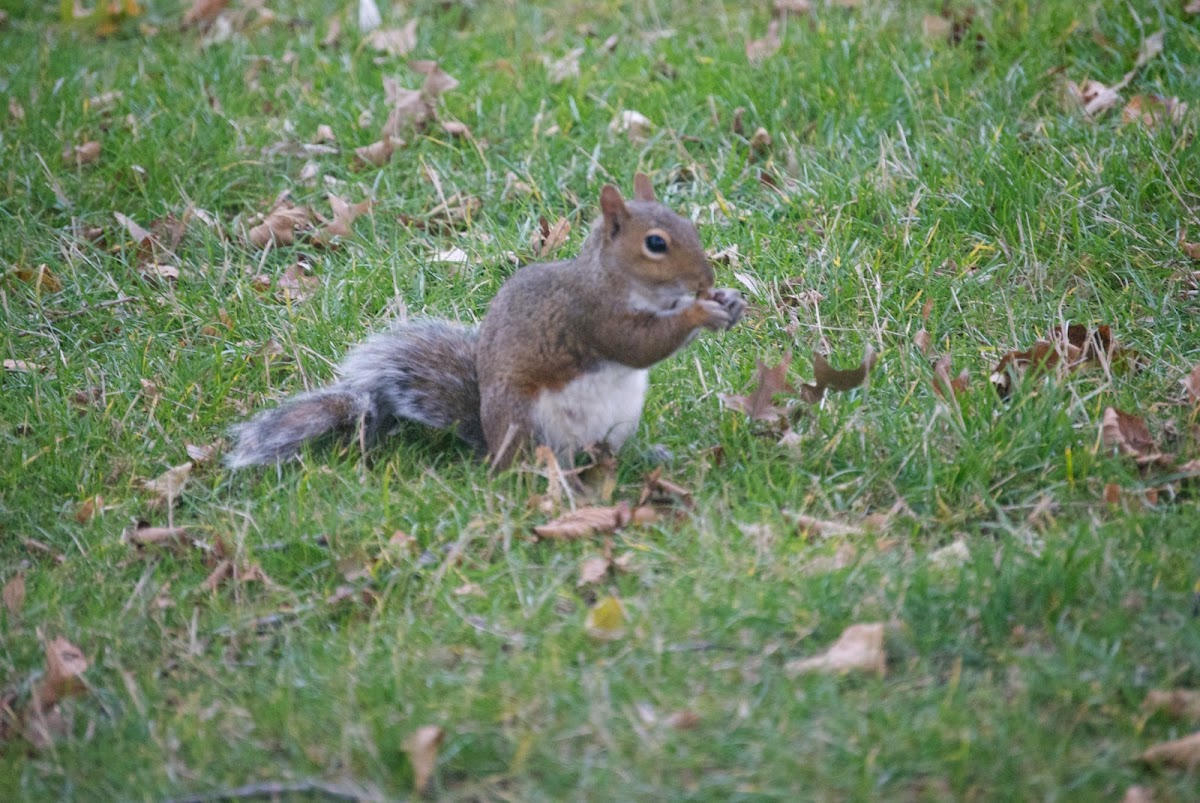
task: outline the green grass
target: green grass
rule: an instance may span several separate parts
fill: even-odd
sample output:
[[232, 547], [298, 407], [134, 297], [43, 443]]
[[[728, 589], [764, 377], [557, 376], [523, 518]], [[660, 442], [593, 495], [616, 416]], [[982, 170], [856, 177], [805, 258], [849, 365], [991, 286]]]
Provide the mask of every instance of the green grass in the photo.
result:
[[[1139, 500], [1167, 480], [1106, 452], [1097, 435], [1106, 405], [1137, 412], [1181, 460], [1199, 457], [1197, 409], [1181, 405], [1180, 377], [1200, 360], [1199, 300], [1186, 297], [1179, 230], [1200, 231], [1195, 111], [1174, 127], [1121, 126], [1119, 109], [1092, 123], [1062, 101], [1064, 79], [1118, 81], [1150, 32], [1166, 30], [1165, 47], [1123, 92], [1173, 95], [1200, 107], [1200, 31], [1178, 4], [981, 3], [969, 40], [957, 47], [923, 36], [921, 18], [943, 4], [870, 1], [786, 21], [780, 52], [752, 68], [743, 47], [766, 32], [769, 4], [653, 1], [639, 4], [408, 3], [420, 23], [414, 58], [434, 58], [462, 84], [443, 98], [440, 114], [468, 123], [479, 147], [430, 129], [380, 169], [354, 170], [353, 148], [373, 142], [386, 114], [381, 77], [418, 85], [401, 58], [377, 63], [341, 2], [277, 3], [276, 22], [210, 47], [178, 26], [179, 4], [159, 1], [108, 39], [60, 25], [57, 3], [9, 3], [0, 87], [26, 114], [0, 122], [0, 357], [42, 364], [43, 373], [0, 373], [0, 585], [23, 569], [29, 589], [21, 616], [0, 615], [0, 688], [24, 699], [44, 664], [40, 637], [66, 636], [89, 656], [88, 693], [64, 703], [69, 729], [49, 748], [0, 743], [0, 787], [19, 799], [159, 799], [267, 780], [351, 780], [392, 799], [410, 794], [413, 773], [400, 745], [421, 724], [445, 728], [434, 788], [447, 799], [668, 799], [1117, 800], [1132, 783], [1152, 787], [1158, 800], [1195, 800], [1198, 772], [1147, 768], [1135, 759], [1149, 745], [1196, 729], [1140, 710], [1147, 689], [1200, 686], [1200, 637], [1193, 594], [1200, 574], [1200, 523], [1193, 489], [1176, 485], [1151, 506]], [[641, 430], [622, 456], [617, 496], [635, 499], [657, 443], [673, 454], [665, 472], [696, 494], [691, 517], [615, 535], [615, 549], [635, 552], [633, 570], [598, 588], [576, 589], [579, 565], [600, 543], [530, 543], [530, 528], [545, 519], [526, 504], [545, 482], [526, 470], [493, 478], [450, 439], [407, 430], [364, 456], [355, 448], [315, 448], [298, 464], [231, 475], [213, 463], [198, 465], [171, 519], [259, 566], [274, 581], [199, 590], [213, 563], [201, 549], [139, 553], [120, 539], [131, 519], [168, 523], [138, 483], [188, 459], [185, 444], [211, 444], [249, 412], [329, 377], [343, 351], [399, 310], [477, 320], [543, 216], [571, 218], [575, 252], [606, 180], [629, 192], [637, 169], [651, 172], [662, 200], [696, 218], [710, 247], [739, 246], [743, 265], [719, 269], [720, 281], [749, 293], [754, 314], [727, 335], [705, 337], [656, 369]], [[844, 366], [870, 346], [882, 353], [867, 389], [836, 395], [796, 419], [797, 446], [721, 406], [717, 394], [744, 392], [758, 361], [794, 351], [793, 379], [811, 376], [810, 351], [824, 340]], [[996, 360], [1064, 321], [1107, 324], [1146, 367], [1028, 382], [1002, 403], [986, 381]], [[281, 248], [265, 256], [245, 243], [244, 228], [282, 191], [327, 213], [325, 176], [347, 200], [377, 200], [339, 249]], [[886, 678], [788, 676], [786, 661], [825, 649], [849, 623], [891, 621]], [[192, 205], [216, 223], [190, 225], [174, 286], [140, 279], [135, 248], [113, 212], [143, 224]], [[912, 344], [927, 299], [935, 352], [970, 370], [973, 384], [954, 409], [931, 393], [929, 361]], [[440, 187], [484, 202], [465, 232], [439, 236], [400, 223], [437, 205]], [[784, 511], [856, 524], [901, 502], [910, 510], [873, 536], [802, 539]], [[299, 305], [254, 289], [255, 274], [278, 276], [300, 257], [311, 263], [321, 288]], [[596, 643], [583, 629], [588, 605], [609, 592], [623, 597], [631, 620], [623, 641]], [[312, 143], [318, 124], [333, 126], [340, 152], [314, 156], [322, 177], [311, 187], [299, 179], [308, 156], [270, 151], [277, 142]], [[372, 599], [326, 604], [350, 568], [367, 566]], [[621, 109], [637, 109], [656, 124], [642, 144], [608, 130]], [[579, 77], [552, 84], [541, 61], [582, 46]], [[101, 140], [101, 160], [78, 169], [63, 162], [64, 145]], [[928, 555], [959, 538], [971, 554], [962, 567], [935, 567]], [[817, 307], [788, 305], [786, 280], [825, 295]], [[428, 257], [455, 244], [478, 260], [455, 270]], [[33, 287], [19, 274], [44, 263], [62, 287]], [[697, 729], [675, 731], [660, 720], [685, 708], [700, 715]], [[79, 503], [100, 494], [105, 514], [80, 525]], [[346, 33], [334, 48], [316, 46], [338, 14]], [[774, 144], [755, 158], [748, 137], [761, 125]], [[385, 546], [397, 529], [418, 540], [411, 553]], [[88, 100], [111, 90], [121, 94], [107, 111]], [[99, 243], [72, 234], [80, 225], [103, 229]], [[1124, 489], [1121, 505], [1103, 502], [1108, 482]], [[504, 193], [509, 172], [534, 190]]]

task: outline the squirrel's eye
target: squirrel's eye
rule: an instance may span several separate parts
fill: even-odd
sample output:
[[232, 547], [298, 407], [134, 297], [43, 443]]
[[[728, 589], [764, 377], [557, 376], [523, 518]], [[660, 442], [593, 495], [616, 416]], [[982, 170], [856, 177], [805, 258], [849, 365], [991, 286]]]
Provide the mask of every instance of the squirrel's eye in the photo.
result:
[[646, 237], [644, 242], [646, 250], [654, 254], [662, 254], [666, 253], [668, 247], [665, 239], [661, 235], [655, 234], [651, 234]]

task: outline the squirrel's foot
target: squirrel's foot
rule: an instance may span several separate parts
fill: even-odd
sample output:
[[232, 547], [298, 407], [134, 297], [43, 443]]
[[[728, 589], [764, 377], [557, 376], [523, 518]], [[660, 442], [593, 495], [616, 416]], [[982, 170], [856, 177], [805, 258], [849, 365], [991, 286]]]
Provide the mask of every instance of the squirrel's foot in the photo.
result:
[[731, 288], [721, 288], [712, 291], [710, 299], [720, 305], [728, 317], [728, 321], [723, 328], [728, 329], [735, 325], [743, 316], [747, 307], [747, 303], [739, 291]]

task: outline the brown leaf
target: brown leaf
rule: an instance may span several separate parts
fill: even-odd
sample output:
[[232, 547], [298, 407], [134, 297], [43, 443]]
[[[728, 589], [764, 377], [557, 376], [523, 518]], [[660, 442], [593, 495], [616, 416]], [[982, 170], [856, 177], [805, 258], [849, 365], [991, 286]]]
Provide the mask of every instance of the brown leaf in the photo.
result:
[[321, 283], [319, 277], [310, 274], [306, 271], [307, 266], [301, 263], [294, 263], [288, 267], [275, 283], [276, 289], [276, 296], [281, 302], [298, 304], [306, 300], [319, 290]]
[[1133, 458], [1140, 465], [1155, 463], [1169, 466], [1171, 459], [1157, 450], [1155, 443], [1143, 419], [1112, 407], [1107, 407], [1104, 412], [1101, 427], [1101, 440], [1106, 448], [1117, 450], [1122, 454]]
[[1143, 785], [1135, 785], [1128, 787], [1122, 799], [1121, 803], [1153, 803], [1153, 792], [1151, 788]]
[[402, 749], [408, 756], [414, 772], [414, 790], [418, 795], [423, 794], [428, 786], [436, 767], [438, 751], [445, 737], [445, 732], [440, 726], [426, 725], [420, 727], [404, 741]]
[[228, 559], [222, 559], [203, 582], [200, 586], [200, 590], [206, 592], [211, 593], [226, 580], [234, 575], [234, 565], [232, 560]]
[[311, 230], [312, 212], [306, 207], [295, 206], [285, 198], [281, 198], [266, 215], [262, 223], [251, 228], [248, 233], [249, 243], [258, 248], [264, 248], [290, 245], [294, 243], [298, 232]]
[[142, 480], [143, 489], [157, 495], [159, 501], [171, 505], [181, 492], [187, 482], [193, 467], [192, 462], [186, 462], [168, 470], [152, 480]]
[[854, 671], [872, 672], [881, 676], [885, 673], [886, 659], [884, 648], [884, 625], [880, 623], [854, 624], [846, 628], [838, 639], [825, 653], [811, 658], [789, 661], [785, 666], [789, 675], [816, 671], [842, 674]]
[[854, 525], [820, 519], [804, 514], [785, 511], [787, 516], [796, 522], [799, 533], [805, 537], [814, 535], [825, 537], [858, 536], [866, 533], [862, 528]]
[[924, 35], [928, 38], [935, 39], [949, 39], [951, 33], [953, 29], [952, 21], [946, 17], [939, 15], [924, 15], [922, 22], [922, 27]]
[[1200, 720], [1200, 691], [1188, 689], [1175, 689], [1171, 690], [1152, 690], [1148, 691], [1142, 706], [1143, 711], [1150, 714], [1161, 711], [1171, 718], [1192, 721]]
[[580, 75], [579, 58], [584, 52], [584, 48], [574, 48], [559, 59], [552, 59], [548, 56], [543, 56], [542, 61], [551, 83], [557, 84]]
[[610, 123], [609, 128], [611, 132], [625, 133], [632, 142], [640, 142], [644, 141], [653, 125], [646, 116], [635, 110], [622, 110], [616, 118]]
[[767, 32], [762, 39], [748, 41], [745, 47], [746, 55], [751, 64], [758, 65], [779, 50], [781, 46], [781, 41], [779, 35], [779, 21], [773, 18], [768, 24]]
[[103, 497], [99, 495], [95, 495], [82, 501], [77, 509], [74, 517], [77, 523], [81, 524], [86, 524], [90, 522], [98, 515], [103, 513], [104, 503]]
[[838, 391], [846, 391], [861, 386], [877, 359], [877, 355], [872, 348], [867, 346], [862, 363], [855, 368], [842, 370], [833, 369], [821, 354], [814, 353], [813, 358], [815, 383], [819, 386]]
[[404, 144], [402, 140], [397, 140], [385, 133], [381, 140], [355, 149], [355, 156], [360, 165], [367, 166], [382, 167], [390, 161], [397, 146]]
[[1099, 81], [1089, 79], [1080, 84], [1073, 82], [1067, 82], [1067, 93], [1069, 98], [1079, 106], [1087, 117], [1094, 119], [1115, 106], [1120, 102], [1119, 90], [1110, 87]]
[[228, 0], [194, 0], [193, 4], [183, 16], [183, 27], [197, 27], [206, 28], [213, 23], [228, 4]]
[[26, 595], [26, 584], [24, 572], [19, 572], [6, 583], [0, 595], [11, 619], [17, 617], [22, 613]]
[[38, 292], [44, 291], [52, 293], [56, 293], [62, 290], [62, 284], [46, 264], [39, 264], [36, 268], [18, 267], [14, 272], [17, 279], [31, 285]]
[[548, 523], [533, 527], [534, 533], [541, 538], [573, 540], [599, 533], [611, 533], [629, 524], [631, 515], [629, 505], [623, 502], [615, 506], [599, 507], [586, 507], [567, 513]]
[[701, 717], [693, 711], [685, 709], [672, 713], [663, 719], [663, 723], [669, 727], [678, 730], [689, 730], [697, 728], [701, 723]]
[[430, 101], [421, 90], [401, 88], [393, 79], [385, 78], [384, 83], [390, 108], [389, 115], [381, 131], [383, 138], [392, 137], [395, 141], [394, 145], [404, 145], [403, 141], [398, 138], [407, 130], [421, 130], [434, 114], [434, 109]]
[[101, 155], [101, 144], [97, 141], [89, 141], [82, 144], [65, 148], [62, 154], [63, 161], [78, 167], [95, 163]]
[[612, 562], [606, 557], [599, 556], [585, 559], [580, 568], [580, 577], [576, 586], [582, 586], [602, 582], [607, 576]]
[[9, 97], [8, 110], [10, 116], [15, 123], [22, 123], [25, 119], [25, 111], [22, 105], [13, 97]]
[[53, 641], [46, 644], [46, 672], [33, 689], [32, 709], [35, 714], [43, 714], [64, 698], [84, 692], [81, 676], [90, 664], [81, 650], [62, 636], [58, 636]]
[[133, 527], [126, 530], [125, 541], [140, 547], [151, 546], [174, 545], [184, 543], [188, 540], [188, 529], [183, 527], [153, 527], [139, 521]]
[[938, 359], [934, 366], [934, 379], [932, 385], [936, 394], [943, 399], [947, 399], [947, 390], [956, 397], [966, 391], [969, 385], [969, 373], [964, 368], [957, 377], [951, 378], [949, 373], [951, 366], [951, 355], [945, 355]]
[[922, 328], [914, 335], [913, 340], [914, 345], [919, 349], [922, 355], [927, 355], [933, 343], [933, 338], [926, 329]]
[[1142, 754], [1141, 759], [1145, 762], [1153, 764], [1165, 764], [1181, 768], [1190, 771], [1200, 765], [1200, 730], [1188, 736], [1178, 739], [1153, 745]]
[[1197, 363], [1192, 369], [1190, 373], [1180, 381], [1183, 386], [1190, 402], [1194, 405], [1200, 406], [1200, 363]]
[[39, 373], [46, 370], [45, 366], [24, 360], [5, 358], [2, 362], [4, 370], [16, 373]]
[[459, 86], [459, 81], [443, 70], [436, 61], [427, 60], [409, 61], [409, 67], [413, 70], [426, 76], [421, 89], [422, 94], [431, 101]]
[[414, 49], [417, 43], [416, 29], [418, 20], [414, 19], [407, 22], [403, 28], [393, 29], [377, 29], [371, 32], [366, 38], [367, 43], [377, 51], [392, 56], [404, 56]]
[[219, 442], [206, 445], [200, 445], [185, 443], [185, 450], [192, 462], [198, 464], [208, 462], [214, 454], [218, 446]]
[[1180, 123], [1187, 111], [1188, 106], [1176, 97], [1166, 97], [1154, 94], [1132, 96], [1122, 111], [1122, 124], [1128, 124], [1138, 122], [1149, 128], [1154, 128], [1166, 125], [1176, 125]]
[[465, 124], [459, 121], [449, 120], [442, 123], [443, 130], [449, 135], [453, 137], [464, 138], [470, 138], [471, 134], [469, 127]]
[[539, 220], [539, 228], [535, 233], [531, 244], [533, 253], [536, 258], [541, 259], [551, 255], [565, 244], [568, 238], [571, 226], [569, 221], [564, 218], [558, 218], [552, 226], [543, 215]]
[[735, 243], [724, 248], [718, 249], [711, 249], [705, 253], [711, 263], [730, 267], [736, 269], [741, 266], [741, 262], [738, 245]]
[[651, 502], [677, 501], [688, 507], [692, 506], [693, 502], [691, 490], [662, 477], [663, 468], [659, 466], [654, 469], [646, 476], [637, 505], [641, 506]]
[[1000, 397], [1005, 398], [1013, 391], [1013, 378], [1026, 374], [1037, 377], [1062, 364], [1067, 370], [1073, 370], [1089, 362], [1109, 362], [1118, 350], [1108, 326], [1102, 324], [1093, 330], [1081, 324], [1070, 324], [1065, 326], [1053, 326], [1047, 334], [1048, 340], [1038, 340], [1030, 349], [1023, 351], [1012, 351], [1004, 354], [989, 378]]
[[772, 402], [776, 395], [785, 393], [796, 394], [796, 390], [786, 378], [792, 357], [789, 351], [776, 366], [768, 367], [762, 360], [758, 360], [758, 370], [755, 389], [749, 396], [721, 394], [720, 398], [727, 407], [743, 412], [753, 421], [773, 422], [782, 418], [786, 412], [783, 408], [777, 407]]

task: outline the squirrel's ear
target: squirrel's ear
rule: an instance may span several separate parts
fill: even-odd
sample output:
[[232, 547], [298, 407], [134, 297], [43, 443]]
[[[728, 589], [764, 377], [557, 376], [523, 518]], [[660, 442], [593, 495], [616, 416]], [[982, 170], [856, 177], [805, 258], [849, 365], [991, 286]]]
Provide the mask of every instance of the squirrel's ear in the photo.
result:
[[619, 192], [614, 186], [606, 184], [601, 190], [600, 199], [600, 206], [609, 229], [615, 234], [629, 213]]
[[635, 199], [645, 201], [657, 201], [650, 179], [646, 174], [639, 172], [634, 175], [634, 195]]

